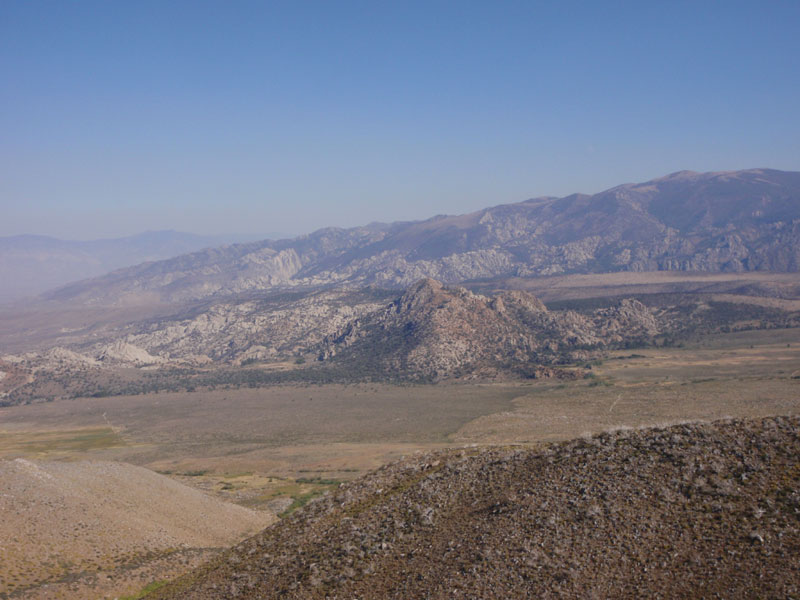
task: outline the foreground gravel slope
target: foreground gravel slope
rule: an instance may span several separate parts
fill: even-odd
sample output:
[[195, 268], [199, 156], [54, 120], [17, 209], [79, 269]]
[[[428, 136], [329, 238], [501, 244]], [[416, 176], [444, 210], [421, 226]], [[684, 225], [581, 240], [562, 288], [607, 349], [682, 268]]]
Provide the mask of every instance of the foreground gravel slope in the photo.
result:
[[151, 598], [484, 598], [798, 597], [800, 586], [800, 417], [778, 417], [761, 420], [678, 425], [662, 429], [617, 432], [534, 449], [456, 450], [412, 458], [383, 468], [348, 485], [242, 544]]

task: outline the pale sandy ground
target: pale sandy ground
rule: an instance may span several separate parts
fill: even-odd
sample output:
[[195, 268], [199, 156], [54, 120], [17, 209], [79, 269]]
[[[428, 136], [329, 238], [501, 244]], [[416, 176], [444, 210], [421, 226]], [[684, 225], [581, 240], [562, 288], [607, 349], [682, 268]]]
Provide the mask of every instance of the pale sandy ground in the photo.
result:
[[[43, 462], [15, 459], [0, 462], [0, 595], [18, 592], [13, 597], [36, 598], [58, 598], [113, 597], [128, 588], [132, 594], [156, 578], [164, 578], [166, 573], [178, 572], [210, 554], [208, 550], [228, 546], [260, 530], [274, 520], [274, 515], [223, 502], [162, 475], [129, 464], [94, 461], [64, 462]], [[45, 581], [51, 585], [39, 587]]]

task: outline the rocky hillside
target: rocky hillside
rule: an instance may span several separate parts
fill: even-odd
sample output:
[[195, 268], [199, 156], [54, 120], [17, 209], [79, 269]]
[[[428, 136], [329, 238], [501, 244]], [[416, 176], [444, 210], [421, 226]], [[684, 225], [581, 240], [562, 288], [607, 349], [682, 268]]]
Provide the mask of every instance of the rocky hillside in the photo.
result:
[[636, 299], [626, 299], [589, 312], [549, 311], [535, 296], [523, 291], [508, 291], [492, 296], [477, 295], [463, 288], [447, 288], [433, 279], [423, 279], [398, 296], [377, 289], [321, 291], [302, 294], [283, 294], [273, 298], [215, 303], [179, 318], [138, 322], [100, 335], [95, 331], [66, 347], [58, 346], [42, 351], [0, 356], [0, 372], [8, 374], [8, 381], [0, 381], [0, 402], [11, 402], [9, 393], [16, 399], [20, 386], [47, 397], [49, 392], [35, 383], [53, 378], [84, 382], [106, 368], [135, 367], [148, 369], [240, 366], [253, 363], [278, 365], [297, 370], [298, 380], [311, 369], [318, 371], [328, 369], [349, 380], [378, 379], [438, 380], [452, 378], [490, 379], [502, 374], [529, 377], [572, 376], [553, 366], [592, 358], [602, 349], [651, 343], [662, 327], [653, 312]]
[[0, 357], [0, 372], [12, 372], [10, 365], [24, 364], [33, 369], [94, 368], [121, 366], [137, 367], [159, 365], [199, 366], [213, 364], [240, 364], [250, 361], [270, 361], [293, 360], [310, 353], [317, 353], [324, 339], [355, 319], [385, 307], [395, 295], [384, 291], [364, 289], [281, 294], [257, 299], [232, 299], [195, 308], [167, 318], [145, 319], [104, 331], [70, 332], [55, 346], [46, 350]]
[[465, 449], [415, 457], [383, 468], [362, 479], [349, 483], [154, 595], [153, 599], [375, 598], [701, 598], [786, 598], [800, 595], [800, 573], [795, 566], [800, 547], [800, 468], [800, 418], [777, 417], [760, 420], [677, 425], [663, 429], [625, 430], [534, 449]]
[[0, 461], [0, 515], [0, 597], [50, 598], [61, 597], [98, 597], [107, 589], [111, 598], [128, 588], [135, 591], [154, 580], [183, 571], [190, 564], [261, 529], [274, 520], [274, 516], [223, 502], [149, 470], [122, 463], [98, 462], [39, 462], [17, 459]]
[[682, 292], [641, 294], [639, 299], [622, 296], [553, 302], [550, 309], [528, 291], [510, 290], [480, 294], [425, 278], [401, 294], [377, 288], [297, 291], [211, 302], [166, 318], [154, 318], [105, 329], [91, 327], [61, 334], [56, 345], [29, 352], [0, 355], [0, 406], [82, 396], [200, 388], [218, 385], [265, 385], [286, 382], [423, 381], [513, 378], [571, 378], [592, 375], [577, 366], [601, 357], [606, 350], [656, 345], [674, 345], [700, 334], [800, 326], [800, 301], [762, 296], [758, 287], [752, 296]]
[[115, 304], [189, 300], [265, 288], [342, 284], [374, 284], [386, 287], [405, 287], [426, 276], [449, 284], [482, 278], [649, 270], [712, 271], [800, 270], [800, 173], [758, 169], [736, 172], [704, 173], [682, 172], [640, 184], [625, 184], [591, 196], [578, 194], [562, 198], [544, 198], [495, 207], [460, 216], [439, 216], [420, 222], [371, 225], [352, 229], [325, 229], [291, 240], [258, 242], [208, 250], [121, 270], [100, 278], [71, 285], [49, 294], [47, 298], [99, 304]]
[[[371, 290], [331, 290], [304, 294], [295, 294], [255, 300], [220, 302], [183, 318], [133, 324], [116, 333], [131, 346], [143, 349], [161, 359], [200, 364], [215, 362], [241, 363], [245, 361], [295, 359], [315, 350], [325, 337], [352, 320], [382, 308], [391, 296], [383, 292]], [[100, 347], [92, 347], [92, 352], [97, 352]]]
[[349, 364], [354, 371], [358, 369], [433, 379], [452, 377], [491, 377], [501, 371], [514, 371], [527, 376], [549, 376], [555, 373], [547, 365], [587, 358], [590, 350], [649, 342], [659, 331], [658, 323], [649, 309], [636, 300], [627, 299], [610, 308], [600, 309], [588, 316], [569, 311], [551, 312], [534, 296], [522, 291], [504, 292], [492, 297], [474, 294], [463, 288], [446, 289], [441, 283], [431, 279], [424, 279], [411, 287], [400, 297], [385, 308], [354, 319], [323, 341], [320, 357], [323, 361], [332, 359]]

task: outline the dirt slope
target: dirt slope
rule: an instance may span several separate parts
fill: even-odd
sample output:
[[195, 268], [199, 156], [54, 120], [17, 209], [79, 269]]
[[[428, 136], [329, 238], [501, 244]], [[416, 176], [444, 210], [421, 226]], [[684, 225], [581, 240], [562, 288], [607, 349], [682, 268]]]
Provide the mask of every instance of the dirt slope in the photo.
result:
[[800, 417], [779, 417], [760, 420], [678, 425], [663, 429], [615, 432], [535, 449], [460, 450], [416, 457], [381, 469], [348, 485], [223, 555], [214, 562], [151, 596], [155, 599], [270, 598], [629, 598], [796, 597], [800, 592]]
[[[98, 462], [35, 462], [18, 459], [0, 462], [0, 597], [13, 592], [30, 598], [40, 593], [45, 597], [82, 597], [78, 589], [55, 591], [59, 586], [46, 590], [41, 585], [83, 579], [101, 580], [92, 597], [100, 597], [105, 587], [117, 592], [125, 589], [124, 585], [105, 585], [106, 579], [121, 580], [132, 570], [139, 569], [148, 562], [162, 559], [168, 555], [197, 554], [196, 550], [228, 546], [261, 529], [274, 519], [272, 515], [225, 503], [147, 469], [122, 463]], [[158, 567], [153, 570], [142, 569], [143, 583], [130, 582], [135, 590], [161, 575]]]

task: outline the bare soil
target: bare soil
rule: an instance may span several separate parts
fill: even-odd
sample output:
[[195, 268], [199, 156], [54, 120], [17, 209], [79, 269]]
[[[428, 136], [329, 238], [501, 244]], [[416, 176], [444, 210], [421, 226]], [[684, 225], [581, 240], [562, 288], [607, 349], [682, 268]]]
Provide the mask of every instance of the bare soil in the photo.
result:
[[154, 579], [172, 576], [268, 525], [276, 518], [268, 512], [251, 510], [221, 501], [149, 470], [123, 463], [86, 461], [74, 462], [38, 462], [19, 458], [0, 461], [0, 515], [0, 597], [53, 598], [90, 594], [94, 597], [113, 597], [126, 590], [137, 591]]

